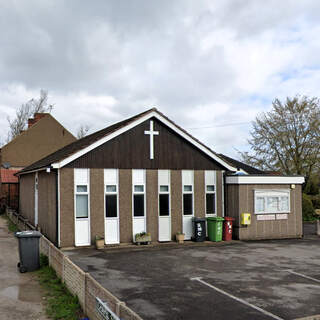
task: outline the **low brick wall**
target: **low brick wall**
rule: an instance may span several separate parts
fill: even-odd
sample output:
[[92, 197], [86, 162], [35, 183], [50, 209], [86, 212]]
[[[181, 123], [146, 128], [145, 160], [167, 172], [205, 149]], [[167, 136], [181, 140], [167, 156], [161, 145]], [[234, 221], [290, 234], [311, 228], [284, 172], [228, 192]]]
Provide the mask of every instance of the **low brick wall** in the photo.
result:
[[16, 225], [20, 231], [31, 230], [35, 230], [35, 227], [31, 224], [29, 222], [26, 218], [19, 214], [14, 210], [7, 207], [6, 210], [6, 214], [15, 225], [16, 223]]
[[[123, 320], [142, 320], [142, 318], [133, 311], [106, 289], [99, 284], [89, 273], [86, 273], [76, 265], [60, 250], [56, 247], [46, 238], [43, 235], [40, 239], [40, 253], [48, 256], [49, 264], [65, 284], [72, 294], [78, 297], [81, 306], [85, 314], [92, 320], [100, 320], [102, 319], [96, 311], [96, 302], [95, 298], [98, 297], [107, 304], [112, 311]], [[19, 230], [34, 230], [35, 228], [27, 222], [28, 221], [11, 209], [7, 209], [7, 214], [11, 221], [16, 224]]]
[[86, 273], [72, 262], [63, 252], [55, 247], [49, 240], [44, 237], [40, 238], [40, 252], [44, 254], [48, 255], [50, 265], [67, 286], [71, 293], [77, 296], [80, 304], [86, 315], [92, 320], [101, 320], [102, 318], [96, 313], [96, 302], [95, 298], [99, 297], [102, 301], [106, 302], [110, 309], [123, 320], [142, 320], [142, 318], [125, 305], [125, 303], [121, 301], [106, 289], [99, 284], [89, 273]]

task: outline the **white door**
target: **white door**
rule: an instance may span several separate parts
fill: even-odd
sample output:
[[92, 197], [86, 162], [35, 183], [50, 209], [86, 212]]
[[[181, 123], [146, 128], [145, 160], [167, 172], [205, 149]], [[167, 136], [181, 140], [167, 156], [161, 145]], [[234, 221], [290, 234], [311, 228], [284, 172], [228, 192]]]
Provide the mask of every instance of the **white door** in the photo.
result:
[[182, 203], [182, 216], [183, 232], [185, 235], [185, 240], [189, 240], [191, 239], [193, 234], [192, 230], [193, 226], [192, 223], [192, 219], [194, 215], [194, 198], [193, 194], [194, 190], [194, 172], [191, 170], [182, 170], [182, 192], [183, 196]]
[[90, 245], [90, 212], [89, 197], [90, 193], [89, 186], [89, 169], [74, 169], [74, 176], [75, 204], [75, 246], [83, 246]]
[[[206, 199], [205, 203], [206, 209], [205, 207], [206, 213], [206, 218], [209, 217], [213, 217], [217, 216], [216, 207], [217, 209], [216, 203], [217, 199], [216, 198], [216, 171], [210, 171], [212, 170], [208, 171], [205, 171], [205, 191]], [[206, 234], [208, 234], [208, 232], [207, 225], [208, 225], [206, 222]]]
[[133, 204], [133, 240], [135, 240], [135, 236], [137, 233], [146, 232], [146, 212], [145, 189], [146, 187], [145, 170], [136, 169], [132, 170], [132, 174]]
[[159, 215], [158, 226], [159, 224], [158, 233], [158, 239], [161, 243], [161, 241], [171, 241], [171, 230], [170, 197], [170, 170], [158, 170], [158, 185], [159, 207]]
[[119, 230], [119, 226], [118, 191], [118, 169], [105, 169], [104, 172], [105, 199], [105, 244], [116, 244], [120, 242]]
[[34, 202], [35, 200], [34, 209], [34, 223], [36, 227], [38, 224], [38, 172], [36, 172], [35, 175], [35, 195]]

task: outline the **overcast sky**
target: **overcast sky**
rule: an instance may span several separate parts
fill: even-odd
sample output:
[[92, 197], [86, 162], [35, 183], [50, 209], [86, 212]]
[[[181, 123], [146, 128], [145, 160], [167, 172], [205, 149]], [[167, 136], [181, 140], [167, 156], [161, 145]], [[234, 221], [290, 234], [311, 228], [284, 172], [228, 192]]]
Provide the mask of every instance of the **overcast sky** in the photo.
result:
[[76, 1], [42, 0], [14, 1], [0, 0], [0, 136], [3, 142], [8, 131], [7, 116], [13, 117], [16, 109], [19, 105], [38, 95], [41, 88], [49, 91], [50, 103], [56, 104], [51, 114], [75, 135], [79, 124], [89, 124], [90, 133], [154, 106], [214, 150], [236, 157], [235, 149], [246, 150], [252, 120], [259, 112], [269, 110], [273, 99], [300, 94], [320, 97], [320, 40], [320, 1], [295, 0], [290, 1], [229, 0], [218, 1], [186, 0]]

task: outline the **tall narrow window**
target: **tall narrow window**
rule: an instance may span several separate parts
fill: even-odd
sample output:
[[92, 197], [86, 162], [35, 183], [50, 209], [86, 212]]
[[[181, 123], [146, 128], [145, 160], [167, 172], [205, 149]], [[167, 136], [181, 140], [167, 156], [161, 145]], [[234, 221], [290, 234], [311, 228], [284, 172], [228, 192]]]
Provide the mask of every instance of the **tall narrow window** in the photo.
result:
[[88, 188], [88, 184], [81, 184], [77, 185], [76, 186], [75, 194], [76, 200], [76, 218], [88, 218], [88, 211], [89, 213], [88, 204], [88, 194], [89, 196]]
[[104, 170], [105, 192], [105, 214], [106, 218], [116, 218], [118, 215], [118, 171], [115, 169], [106, 169]]
[[133, 194], [133, 216], [136, 217], [144, 217], [145, 215], [145, 183], [146, 181], [145, 170], [138, 169], [134, 169], [132, 172]]
[[158, 183], [159, 203], [159, 216], [170, 216], [170, 171], [168, 170], [158, 170]]
[[141, 217], [145, 215], [145, 204], [144, 206], [145, 190], [144, 185], [134, 185], [133, 193], [134, 191], [133, 198], [133, 213], [135, 217]]
[[117, 217], [117, 186], [115, 185], [106, 185], [105, 203], [106, 205], [106, 217], [109, 218]]
[[205, 195], [206, 211], [206, 215], [215, 215], [216, 213], [216, 172], [214, 171], [205, 171]]
[[189, 170], [184, 170], [182, 171], [183, 195], [183, 215], [193, 215], [193, 171]]

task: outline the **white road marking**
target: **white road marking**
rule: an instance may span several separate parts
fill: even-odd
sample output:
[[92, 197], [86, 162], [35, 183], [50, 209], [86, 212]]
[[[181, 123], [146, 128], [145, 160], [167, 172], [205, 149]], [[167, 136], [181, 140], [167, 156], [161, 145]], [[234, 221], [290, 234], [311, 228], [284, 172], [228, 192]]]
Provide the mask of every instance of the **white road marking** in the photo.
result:
[[203, 281], [201, 277], [193, 277], [195, 278], [190, 278], [191, 281], [197, 281], [217, 291], [218, 292], [227, 296], [256, 310], [274, 319], [281, 320], [285, 320], [267, 311], [248, 302], [231, 294], [208, 283], [204, 281]]
[[296, 272], [292, 270], [288, 269], [289, 270], [283, 270], [292, 274], [294, 274], [310, 280], [320, 283], [320, 280], [306, 275]]

